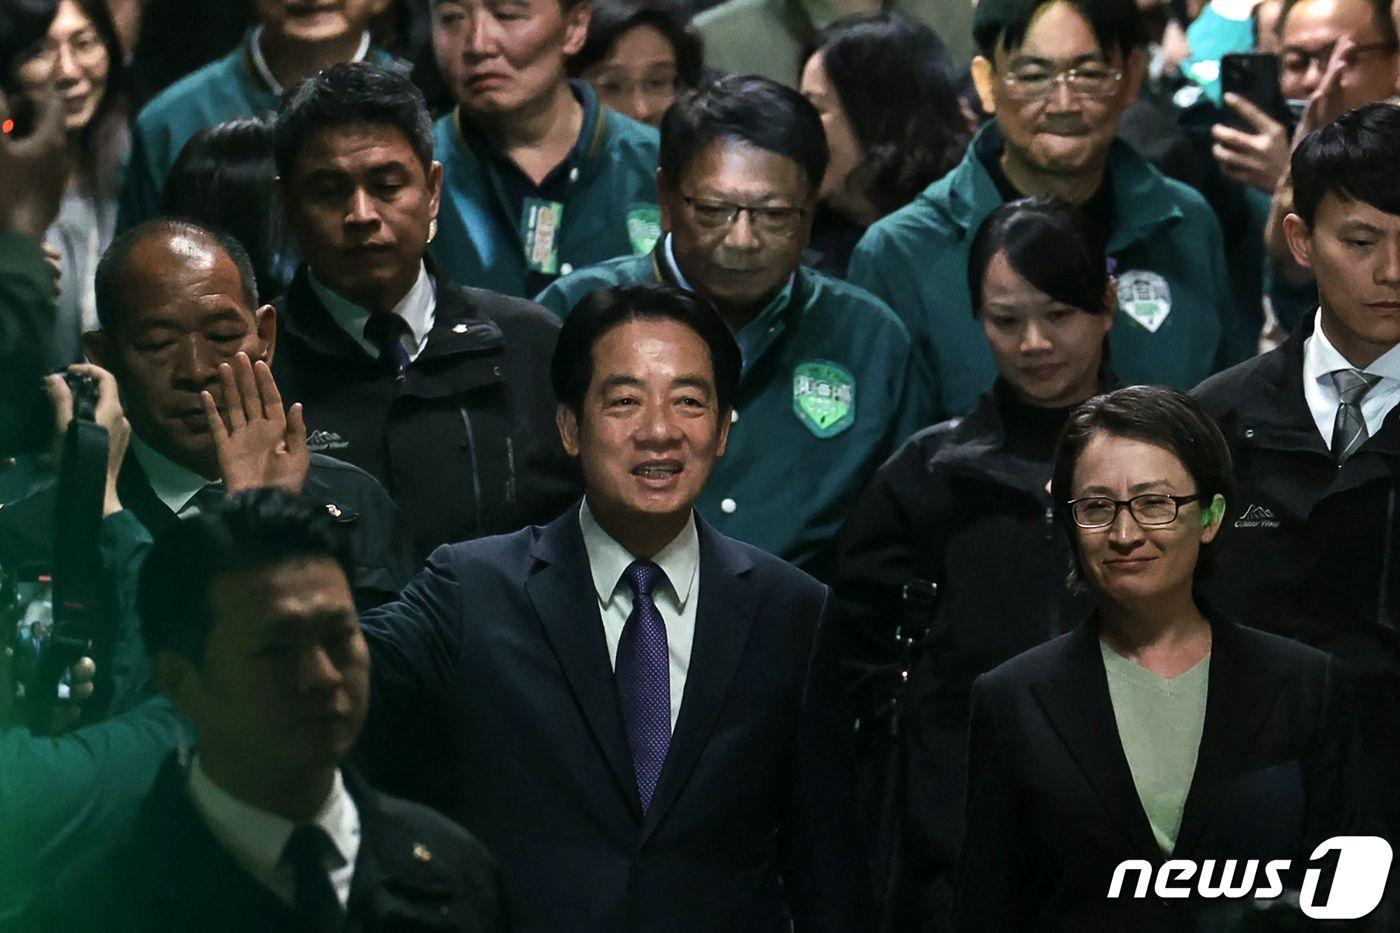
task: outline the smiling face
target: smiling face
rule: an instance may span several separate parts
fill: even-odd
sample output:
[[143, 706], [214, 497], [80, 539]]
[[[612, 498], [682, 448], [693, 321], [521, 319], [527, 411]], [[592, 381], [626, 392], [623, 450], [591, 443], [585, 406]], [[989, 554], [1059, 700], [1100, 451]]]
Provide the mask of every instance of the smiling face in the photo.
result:
[[19, 60], [18, 77], [21, 85], [33, 93], [52, 81], [64, 104], [66, 128], [71, 132], [81, 130], [90, 123], [100, 106], [106, 92], [111, 63], [108, 51], [97, 28], [74, 0], [62, 0], [42, 46]]
[[1366, 366], [1400, 342], [1400, 215], [1388, 214], [1368, 204], [1327, 193], [1318, 204], [1311, 229], [1294, 213], [1285, 219], [1285, 233], [1296, 261], [1313, 270], [1319, 292], [1323, 327], [1330, 341], [1355, 366]]
[[308, 265], [322, 282], [342, 296], [372, 311], [391, 310], [416, 282], [427, 243], [431, 221], [438, 214], [443, 168], [435, 161], [427, 172], [402, 130], [388, 124], [355, 124], [314, 129], [306, 135], [297, 153], [291, 176], [282, 183], [288, 219]]
[[617, 39], [608, 55], [582, 75], [595, 89], [602, 104], [635, 119], [658, 127], [666, 110], [675, 99], [678, 67], [675, 48], [661, 31], [650, 25], [640, 25], [628, 30]]
[[110, 331], [92, 331], [83, 338], [89, 358], [114, 374], [134, 433], [167, 458], [209, 478], [220, 475], [212, 441], [201, 407], [200, 392], [210, 390], [222, 410], [222, 394], [216, 389], [218, 364], [230, 362], [239, 351], [271, 363], [275, 342], [275, 312], [269, 305], [255, 311], [248, 307], [239, 270], [223, 248], [203, 237], [157, 230], [136, 244], [128, 257], [121, 280], [128, 295], [135, 296]]
[[[1021, 45], [1008, 51], [997, 46], [992, 63], [980, 56], [973, 63], [973, 76], [984, 107], [994, 114], [1005, 141], [1006, 158], [1022, 164], [1031, 172], [1052, 175], [1075, 176], [1101, 171], [1122, 114], [1136, 97], [1142, 76], [1140, 57], [1135, 53], [1125, 60], [1119, 50], [1102, 50], [1088, 21], [1068, 2], [1051, 2], [1038, 9]], [[1124, 72], [1112, 96], [1092, 98], [1073, 94], [1064, 80], [1055, 83], [1047, 96], [1031, 99], [1015, 99], [1003, 76], [1055, 74], [1075, 67]]]
[[[1127, 507], [1120, 508], [1112, 524], [1105, 528], [1075, 528], [1081, 566], [1086, 582], [1099, 598], [1124, 607], [1179, 600], [1182, 595], [1189, 596], [1201, 546], [1213, 540], [1219, 528], [1219, 516], [1205, 527], [1201, 503], [1181, 504], [1175, 521], [1167, 526], [1140, 526]], [[1170, 450], [1153, 444], [1100, 431], [1087, 442], [1074, 467], [1071, 498], [1101, 496], [1124, 501], [1147, 492], [1181, 496], [1197, 494], [1196, 484], [1183, 463]]]
[[362, 727], [369, 703], [369, 656], [344, 570], [330, 558], [311, 558], [245, 571], [216, 574], [207, 593], [211, 622], [201, 664], [188, 664], [177, 700], [195, 722], [202, 754], [239, 762], [240, 771], [294, 774], [313, 768], [337, 766], [348, 755]]
[[578, 2], [565, 12], [559, 0], [433, 0], [432, 34], [436, 58], [451, 93], [469, 114], [490, 117], [512, 114], [548, 98], [565, 82], [566, 59], [580, 50], [586, 38], [589, 10], [587, 2]]
[[255, 15], [266, 28], [292, 41], [318, 44], [338, 41], [361, 34], [373, 18], [387, 7], [388, 0], [254, 0]]
[[707, 482], [715, 461], [726, 449], [730, 413], [719, 410], [713, 367], [707, 345], [695, 331], [673, 320], [632, 320], [603, 334], [592, 347], [592, 377], [579, 413], [561, 405], [557, 417], [565, 451], [580, 459], [588, 506], [615, 538], [624, 539], [615, 529], [682, 525]]
[[1096, 314], [1055, 301], [1017, 273], [1002, 251], [997, 253], [988, 264], [983, 283], [982, 307], [977, 310], [1000, 374], [1023, 400], [1036, 407], [1065, 408], [1091, 397], [1097, 390], [1103, 343], [1114, 318], [1112, 312]]
[[[800, 165], [791, 158], [737, 141], [720, 139], [692, 158], [676, 184], [663, 175], [660, 180], [662, 227], [673, 235], [673, 253], [684, 277], [731, 319], [755, 315], [784, 285], [800, 264], [802, 252], [809, 240], [815, 196]], [[799, 211], [790, 229], [765, 230], [748, 211], [741, 211], [734, 221], [708, 225], [705, 208], [686, 201], [774, 208], [784, 212]]]

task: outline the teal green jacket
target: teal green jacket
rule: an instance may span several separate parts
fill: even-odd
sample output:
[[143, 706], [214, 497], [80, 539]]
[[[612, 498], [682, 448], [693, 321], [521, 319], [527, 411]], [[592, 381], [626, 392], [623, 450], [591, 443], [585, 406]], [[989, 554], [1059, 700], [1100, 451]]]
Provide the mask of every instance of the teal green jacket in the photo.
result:
[[[590, 86], [574, 83], [584, 98], [585, 119], [578, 146], [570, 157], [568, 192], [555, 242], [557, 256], [554, 270], [542, 283], [607, 259], [648, 253], [660, 235], [656, 177], [660, 139], [655, 129], [600, 106]], [[441, 118], [434, 126], [434, 151], [444, 167], [444, 187], [437, 235], [429, 248], [439, 269], [459, 284], [527, 298], [534, 294], [526, 255], [526, 233], [488, 156], [462, 133], [460, 111]]]
[[[1112, 186], [1113, 216], [1108, 247], [1119, 283], [1119, 310], [1110, 335], [1112, 366], [1124, 384], [1161, 383], [1187, 391], [1219, 368], [1223, 322], [1231, 315], [1231, 296], [1220, 227], [1209, 206], [1197, 192], [1162, 175], [1122, 141], [1112, 143], [1106, 170]], [[933, 400], [937, 420], [969, 413], [998, 374], [981, 324], [973, 317], [966, 275], [970, 242], [983, 220], [1005, 201], [977, 154], [975, 139], [962, 162], [908, 205], [872, 225], [856, 248], [847, 278], [882, 298], [908, 326], [921, 365], [920, 376]], [[979, 132], [996, 131], [994, 122]]]
[[[780, 298], [760, 316], [760, 328], [746, 355], [727, 447], [695, 507], [720, 532], [762, 548], [821, 578], [829, 576], [833, 540], [868, 479], [900, 442], [919, 426], [918, 406], [911, 392], [912, 348], [906, 329], [882, 302], [860, 289], [806, 267], [798, 269], [786, 302]], [[550, 285], [536, 300], [562, 316], [594, 290], [613, 285], [673, 281], [666, 260], [654, 255], [621, 258], [575, 273]]]
[[[157, 216], [166, 177], [185, 144], [200, 130], [237, 117], [267, 114], [277, 108], [280, 96], [266, 86], [256, 73], [249, 51], [250, 32], [235, 50], [174, 83], [145, 105], [135, 122], [131, 153], [123, 184], [118, 215], [119, 232]], [[390, 67], [398, 61], [387, 52], [371, 48], [365, 61], [383, 67]]]
[[40, 737], [20, 727], [0, 733], [0, 929], [5, 929], [47, 878], [93, 848], [119, 839], [134, 821], [140, 803], [149, 791], [161, 764], [172, 750], [193, 744], [189, 725], [164, 698], [140, 698], [141, 691], [119, 683], [131, 675], [131, 651], [141, 648], [134, 600], [136, 580], [152, 539], [133, 514], [125, 510], [103, 520], [99, 547], [122, 615], [114, 661], [118, 695], [128, 702], [114, 701], [114, 717], [60, 736]]

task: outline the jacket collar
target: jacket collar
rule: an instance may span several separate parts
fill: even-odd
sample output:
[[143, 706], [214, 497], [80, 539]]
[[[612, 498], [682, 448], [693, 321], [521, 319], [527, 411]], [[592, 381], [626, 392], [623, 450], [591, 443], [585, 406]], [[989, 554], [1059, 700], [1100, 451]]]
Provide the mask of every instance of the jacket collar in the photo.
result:
[[[600, 163], [599, 155], [604, 151], [610, 128], [610, 111], [602, 106], [592, 86], [585, 81], [569, 80], [569, 85], [583, 107], [584, 118], [579, 137], [565, 161], [577, 165], [582, 176], [597, 170]], [[489, 149], [485, 137], [475, 128], [460, 106], [452, 111], [453, 135], [465, 157], [488, 166], [494, 155]]]
[[[1137, 855], [1159, 865], [1163, 859], [1137, 791], [1118, 733], [1099, 645], [1097, 618], [1093, 617], [1062, 639], [1049, 671], [1032, 685], [1032, 692], [1103, 805]], [[1221, 792], [1249, 750], [1287, 677], [1260, 667], [1243, 647], [1241, 633], [1235, 624], [1219, 617], [1212, 619], [1212, 648], [1204, 726], [1194, 774], [1171, 857], [1191, 857], [1218, 807]]]
[[[1127, 249], [1155, 235], [1164, 228], [1179, 222], [1183, 215], [1176, 198], [1163, 176], [1125, 142], [1116, 138], [1109, 147], [1106, 171], [1112, 181], [1113, 215], [1107, 251], [1114, 253]], [[977, 152], [979, 143], [989, 136], [998, 141], [1002, 135], [994, 118], [979, 130], [960, 163], [945, 177], [934, 182], [919, 196], [917, 203], [932, 209], [964, 239], [975, 231], [990, 213], [1005, 202]]]
[[696, 521], [700, 550], [699, 589], [694, 642], [681, 708], [665, 762], [650, 807], [643, 818], [633, 762], [615, 690], [614, 679], [578, 519], [578, 507], [572, 507], [540, 531], [532, 549], [534, 563], [524, 586], [592, 733], [639, 827], [642, 842], [651, 835], [680, 795], [714, 727], [741, 660], [753, 619], [755, 598], [745, 578], [753, 564], [739, 547], [714, 531], [697, 514]]

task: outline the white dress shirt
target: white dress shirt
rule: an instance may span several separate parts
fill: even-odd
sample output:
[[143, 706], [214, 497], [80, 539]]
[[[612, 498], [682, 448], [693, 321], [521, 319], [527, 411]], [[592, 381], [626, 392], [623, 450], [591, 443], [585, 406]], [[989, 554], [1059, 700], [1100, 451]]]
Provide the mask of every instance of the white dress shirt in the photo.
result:
[[[282, 861], [283, 852], [297, 824], [238, 799], [217, 785], [202, 768], [200, 758], [196, 753], [189, 772], [189, 791], [195, 807], [216, 839], [242, 869], [287, 904], [294, 904], [294, 870]], [[312, 822], [326, 832], [333, 844], [326, 867], [342, 907], [347, 906], [360, 842], [360, 821], [358, 811], [337, 770], [331, 792]]]
[[[435, 320], [436, 299], [434, 282], [424, 265], [420, 265], [420, 274], [408, 292], [390, 312], [404, 319], [410, 330], [401, 339], [411, 361], [416, 360], [425, 347]], [[365, 337], [365, 328], [373, 312], [363, 308], [341, 296], [319, 281], [313, 272], [309, 271], [308, 280], [312, 290], [326, 308], [334, 321], [373, 358], [377, 358], [380, 352], [378, 346]]]
[[1355, 367], [1339, 352], [1324, 333], [1320, 308], [1316, 313], [1313, 332], [1305, 341], [1303, 386], [1305, 398], [1324, 443], [1330, 450], [1337, 411], [1340, 405], [1340, 398], [1330, 374], [1338, 370], [1355, 369], [1382, 377], [1361, 400], [1361, 413], [1370, 436], [1375, 435], [1388, 415], [1400, 401], [1400, 346], [1394, 347], [1365, 367]]
[[195, 509], [194, 496], [208, 486], [219, 486], [221, 481], [212, 481], [160, 454], [133, 433], [130, 438], [129, 445], [157, 498], [177, 516], [191, 513]]
[[[669, 660], [670, 722], [674, 732], [683, 696], [693, 643], [698, 595], [699, 542], [693, 512], [684, 529], [651, 559], [665, 574], [666, 584], [657, 586], [652, 595], [666, 629]], [[632, 589], [623, 575], [628, 566], [638, 559], [602, 529], [591, 513], [585, 500], [580, 509], [579, 520], [603, 625], [610, 661], [615, 666], [619, 641], [633, 605]]]

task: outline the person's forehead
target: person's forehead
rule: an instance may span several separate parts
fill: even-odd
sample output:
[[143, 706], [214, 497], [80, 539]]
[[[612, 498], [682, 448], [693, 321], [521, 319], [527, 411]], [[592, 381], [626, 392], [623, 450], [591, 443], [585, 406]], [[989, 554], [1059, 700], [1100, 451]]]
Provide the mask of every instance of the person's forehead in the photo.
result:
[[1019, 46], [998, 50], [998, 54], [1007, 59], [1022, 57], [1041, 58], [1052, 60], [1070, 60], [1091, 56], [1105, 57], [1110, 54], [1102, 48], [1089, 20], [1072, 4], [1060, 0], [1041, 5], [1033, 15]]
[[594, 384], [613, 377], [641, 376], [644, 371], [661, 369], [676, 374], [703, 376], [712, 385], [714, 376], [708, 346], [701, 334], [677, 320], [643, 318], [627, 321], [601, 334], [593, 343], [592, 354]]
[[1100, 429], [1086, 443], [1075, 463], [1075, 479], [1077, 484], [1084, 484], [1117, 476], [1125, 476], [1135, 482], [1164, 479], [1176, 486], [1189, 479], [1189, 472], [1185, 464], [1170, 449], [1143, 439], [1126, 437]]
[[296, 558], [264, 566], [217, 573], [211, 578], [209, 590], [210, 607], [216, 623], [231, 621], [239, 635], [254, 637], [291, 622], [354, 614], [355, 605], [348, 581], [342, 568], [330, 557], [315, 557], [307, 559]]
[[1282, 40], [1286, 46], [1310, 44], [1321, 41], [1332, 41], [1348, 35], [1362, 39], [1379, 35], [1375, 7], [1367, 0], [1301, 0], [1290, 9], [1282, 25]]
[[659, 29], [649, 23], [638, 23], [620, 33], [604, 61], [609, 63], [648, 64], [665, 63], [674, 64], [676, 59], [675, 50], [670, 41]]
[[212, 241], [183, 233], [172, 235], [157, 233], [137, 244], [128, 257], [123, 271], [122, 286], [141, 300], [127, 300], [129, 326], [142, 324], [146, 312], [193, 314], [219, 306], [232, 306], [249, 315], [243, 282], [238, 267], [225, 250]]
[[398, 125], [385, 121], [366, 121], [313, 127], [307, 132], [298, 148], [295, 161], [296, 175], [303, 177], [319, 170], [364, 170], [399, 163], [409, 167], [421, 163], [407, 135]]
[[94, 24], [82, 10], [74, 0], [65, 0], [58, 6], [58, 11], [48, 30], [49, 36], [56, 38], [64, 38], [87, 29], [94, 28]]
[[1400, 215], [1388, 213], [1370, 204], [1335, 191], [1329, 191], [1319, 200], [1315, 214], [1315, 225], [1340, 226], [1348, 224], [1361, 224], [1391, 233], [1400, 233]]
[[712, 142], [694, 156], [684, 170], [684, 179], [696, 192], [712, 196], [722, 196], [745, 202], [758, 199], [800, 194], [806, 183], [804, 172], [795, 160], [785, 155], [761, 148], [741, 139], [726, 137]]

